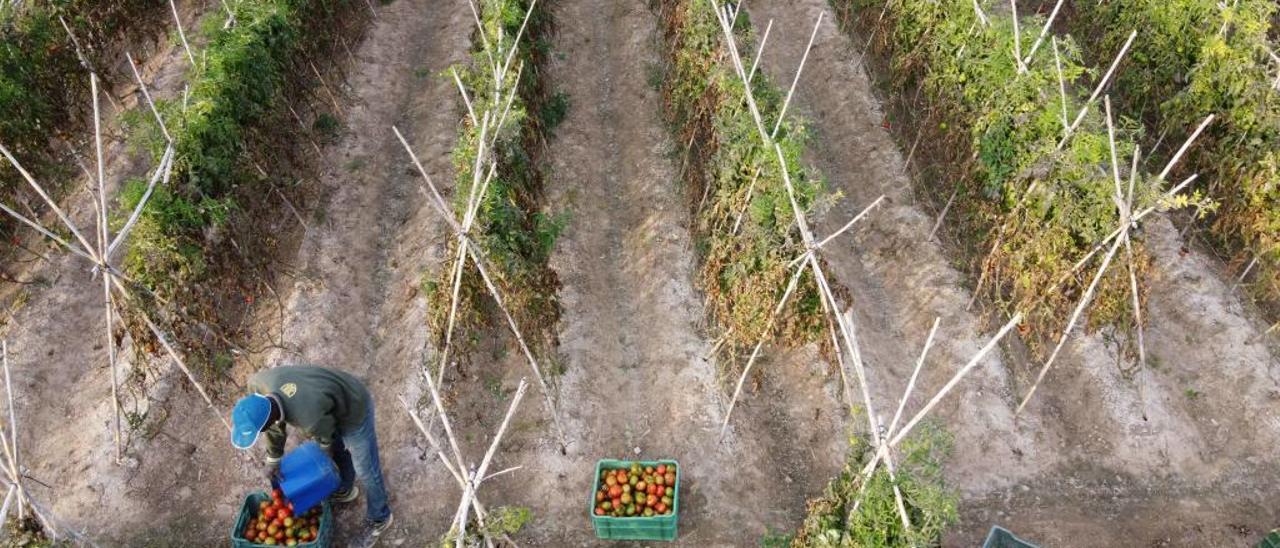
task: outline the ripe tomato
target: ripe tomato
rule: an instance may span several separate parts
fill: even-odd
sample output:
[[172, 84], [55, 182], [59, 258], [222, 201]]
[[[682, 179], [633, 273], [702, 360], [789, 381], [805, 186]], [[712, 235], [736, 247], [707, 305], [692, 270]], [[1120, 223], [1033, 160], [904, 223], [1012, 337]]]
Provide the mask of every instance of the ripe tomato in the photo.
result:
[[618, 498], [623, 492], [620, 486], [614, 485], [609, 490], [609, 496], [612, 498]]
[[266, 521], [259, 521], [256, 526], [256, 529], [260, 532], [265, 532], [265, 531], [268, 527], [268, 522]]
[[654, 506], [655, 511], [660, 514], [665, 514], [667, 509], [666, 505], [660, 502]]
[[663, 496], [663, 495], [665, 491], [665, 487], [663, 486], [655, 486], [654, 491], [656, 491], [650, 494], [654, 494], [658, 496]]
[[279, 533], [280, 529], [278, 525], [273, 523], [267, 527], [266, 531], [268, 534], [273, 536]]
[[276, 509], [273, 507], [268, 507], [263, 511], [263, 515], [265, 519], [270, 520], [276, 515]]
[[270, 506], [270, 502], [264, 500], [259, 503], [259, 511], [262, 511], [266, 509]]
[[282, 507], [277, 510], [277, 515], [283, 517], [287, 518], [292, 515], [292, 511], [286, 507]]
[[653, 495], [648, 495], [645, 502], [646, 506], [654, 506], [659, 500], [657, 496]]
[[595, 515], [599, 516], [603, 516], [605, 514], [605, 510], [601, 507], [597, 507], [595, 510]]
[[667, 468], [665, 464], [659, 464], [656, 469], [656, 473], [660, 475], [665, 475]]
[[640, 480], [635, 486], [635, 490], [643, 492], [647, 492], [647, 488], [648, 484], [643, 480]]
[[277, 488], [272, 490], [271, 495], [273, 499], [280, 500], [283, 496], [283, 494], [281, 490]]
[[676, 477], [675, 472], [668, 471], [664, 479], [665, 479], [664, 483], [669, 486], [675, 487]]

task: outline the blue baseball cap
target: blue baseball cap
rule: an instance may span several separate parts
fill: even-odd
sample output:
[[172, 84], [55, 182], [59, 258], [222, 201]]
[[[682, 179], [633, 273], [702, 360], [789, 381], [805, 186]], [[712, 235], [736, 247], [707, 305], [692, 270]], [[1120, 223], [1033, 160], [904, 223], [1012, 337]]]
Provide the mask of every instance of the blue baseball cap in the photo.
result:
[[271, 411], [271, 402], [265, 395], [251, 394], [240, 399], [235, 406], [232, 412], [232, 427], [231, 442], [237, 449], [247, 449], [253, 446], [269, 419]]

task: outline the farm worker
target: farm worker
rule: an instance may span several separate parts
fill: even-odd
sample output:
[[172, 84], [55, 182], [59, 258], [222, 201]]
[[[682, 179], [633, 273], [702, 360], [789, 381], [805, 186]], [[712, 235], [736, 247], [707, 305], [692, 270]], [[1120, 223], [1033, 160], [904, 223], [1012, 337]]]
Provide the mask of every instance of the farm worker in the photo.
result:
[[238, 449], [248, 449], [254, 445], [260, 433], [266, 432], [266, 473], [272, 479], [277, 478], [286, 440], [286, 424], [298, 429], [328, 451], [337, 465], [341, 482], [331, 499], [341, 503], [355, 501], [359, 491], [354, 482], [358, 475], [366, 490], [367, 515], [362, 545], [372, 545], [378, 536], [389, 528], [393, 517], [384, 485], [376, 438], [373, 400], [365, 385], [349, 373], [315, 366], [280, 366], [259, 371], [249, 379], [248, 387], [251, 393], [240, 400], [233, 410], [232, 444]]

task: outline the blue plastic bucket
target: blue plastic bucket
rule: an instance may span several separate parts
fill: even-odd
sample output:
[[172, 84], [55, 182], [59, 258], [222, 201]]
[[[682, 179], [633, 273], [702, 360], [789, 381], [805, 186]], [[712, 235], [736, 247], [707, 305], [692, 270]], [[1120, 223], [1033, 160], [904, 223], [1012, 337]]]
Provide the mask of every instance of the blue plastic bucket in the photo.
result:
[[279, 486], [285, 498], [294, 505], [294, 512], [300, 515], [326, 499], [339, 487], [340, 479], [337, 467], [328, 454], [316, 442], [306, 442], [284, 456], [281, 462]]

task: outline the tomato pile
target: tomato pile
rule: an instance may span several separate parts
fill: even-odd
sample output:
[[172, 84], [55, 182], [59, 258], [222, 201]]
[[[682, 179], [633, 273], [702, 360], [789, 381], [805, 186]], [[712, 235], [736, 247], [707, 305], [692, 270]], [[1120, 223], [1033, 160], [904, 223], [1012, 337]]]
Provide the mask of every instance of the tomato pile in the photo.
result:
[[643, 467], [638, 463], [632, 463], [629, 468], [607, 469], [601, 471], [600, 488], [596, 493], [594, 514], [598, 516], [627, 517], [648, 517], [671, 514], [673, 510], [673, 502], [676, 486], [676, 472], [675, 465], [662, 464]]
[[292, 546], [316, 540], [319, 532], [321, 511], [319, 505], [302, 515], [293, 515], [293, 504], [284, 500], [282, 493], [278, 488], [271, 491], [271, 500], [260, 501], [256, 517], [250, 519], [242, 534], [244, 539], [258, 544]]

